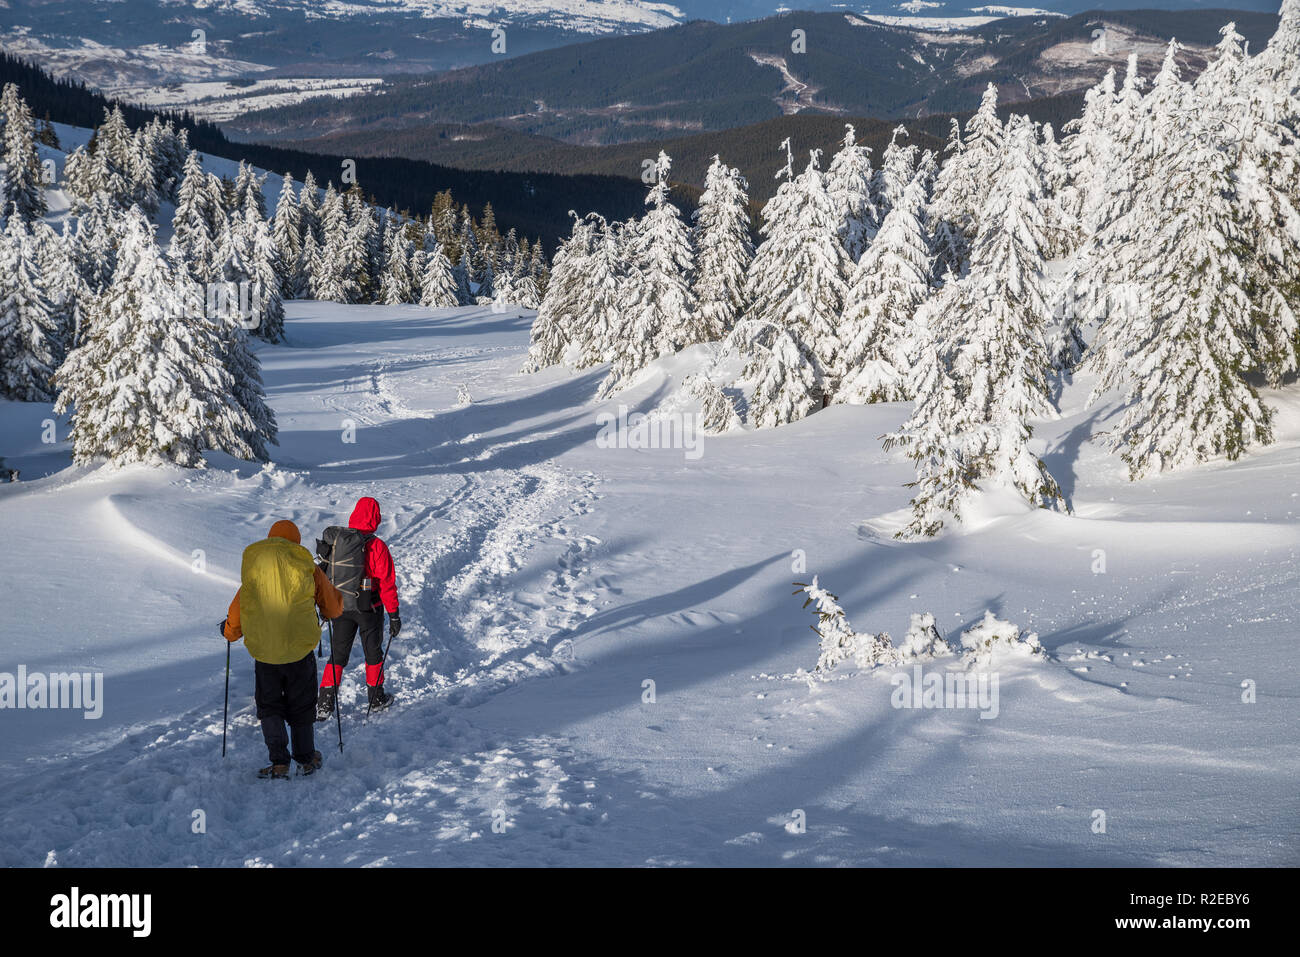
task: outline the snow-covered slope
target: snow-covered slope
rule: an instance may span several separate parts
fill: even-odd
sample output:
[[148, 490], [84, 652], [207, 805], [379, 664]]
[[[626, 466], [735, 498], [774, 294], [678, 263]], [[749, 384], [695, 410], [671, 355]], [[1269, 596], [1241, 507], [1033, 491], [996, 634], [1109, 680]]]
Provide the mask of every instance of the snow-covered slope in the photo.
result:
[[[1294, 701], [1300, 446], [1300, 391], [1265, 393], [1280, 410], [1280, 443], [1233, 464], [1221, 463], [1133, 485], [1091, 437], [1109, 423], [1109, 410], [1080, 408], [1087, 382], [1067, 390], [1062, 420], [1038, 426], [1039, 446], [1076, 506], [1074, 518], [987, 500], [966, 533], [912, 546], [889, 539], [913, 469], [881, 451], [877, 438], [903, 420], [903, 406], [832, 407], [790, 427], [705, 438], [698, 457], [684, 450], [607, 447], [596, 414], [656, 407], [704, 359], [700, 347], [653, 366], [639, 385], [601, 406], [590, 401], [603, 372], [519, 376], [530, 313], [343, 306], [289, 303], [288, 345], [260, 351], [283, 439], [275, 464], [262, 469], [215, 456], [206, 472], [70, 469], [66, 445], [40, 442], [49, 406], [0, 403], [0, 452], [25, 480], [0, 487], [0, 577], [22, 585], [0, 623], [0, 671], [103, 671], [103, 718], [67, 711], [0, 710], [0, 865], [487, 864], [1300, 864]], [[332, 724], [318, 726], [323, 773], [285, 783], [254, 779], [266, 756], [254, 717], [252, 663], [241, 645], [232, 654], [230, 756], [220, 759], [225, 646], [215, 631], [236, 584], [241, 549], [281, 517], [299, 522], [306, 540], [343, 518], [361, 494], [379, 498], [398, 571], [406, 625], [390, 652], [396, 708], [364, 723], [356, 660], [344, 685], [343, 755]], [[931, 611], [951, 640], [990, 610], [1041, 636], [1047, 660], [1000, 663], [1000, 712], [893, 708], [890, 675], [838, 670], [823, 684], [795, 676], [817, 661], [817, 642], [791, 583], [814, 575], [838, 596], [858, 629], [902, 634], [912, 612]], [[1258, 702], [1243, 704], [1243, 681], [1257, 682]], [[195, 810], [206, 812], [206, 834], [192, 833]]]

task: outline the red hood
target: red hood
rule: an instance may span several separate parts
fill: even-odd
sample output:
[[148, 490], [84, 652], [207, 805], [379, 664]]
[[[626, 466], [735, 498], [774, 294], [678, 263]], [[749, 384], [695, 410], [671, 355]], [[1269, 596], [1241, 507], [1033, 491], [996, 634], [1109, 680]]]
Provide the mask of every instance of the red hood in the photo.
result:
[[379, 504], [373, 497], [363, 497], [358, 500], [349, 520], [349, 528], [367, 533], [374, 533], [381, 521], [381, 514]]

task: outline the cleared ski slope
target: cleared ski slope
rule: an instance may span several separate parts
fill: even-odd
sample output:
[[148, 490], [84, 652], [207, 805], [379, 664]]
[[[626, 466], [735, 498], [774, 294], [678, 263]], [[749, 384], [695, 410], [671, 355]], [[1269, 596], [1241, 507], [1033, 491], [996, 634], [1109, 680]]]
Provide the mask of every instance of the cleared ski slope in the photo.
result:
[[[1077, 509], [1074, 518], [1033, 511], [990, 495], [966, 533], [915, 546], [892, 542], [911, 467], [882, 452], [877, 438], [904, 418], [905, 407], [832, 408], [792, 427], [706, 438], [701, 453], [597, 447], [597, 412], [655, 407], [703, 360], [701, 348], [657, 365], [641, 384], [604, 405], [591, 402], [602, 373], [519, 375], [531, 313], [290, 303], [289, 345], [260, 350], [283, 442], [265, 470], [215, 455], [208, 471], [71, 469], [66, 446], [40, 444], [49, 406], [0, 403], [0, 452], [25, 481], [0, 487], [0, 578], [12, 587], [0, 629], [0, 671], [103, 671], [104, 716], [95, 722], [68, 711], [0, 710], [0, 865], [851, 864], [1300, 864], [1300, 747], [1296, 746], [1300, 390], [1267, 394], [1280, 409], [1279, 444], [1245, 459], [1132, 485], [1092, 435], [1107, 428], [1109, 409], [1081, 410], [1086, 383], [1067, 389], [1062, 420], [1039, 425], [1040, 448]], [[317, 727], [324, 773], [283, 783], [254, 779], [266, 756], [253, 713], [253, 664], [240, 644], [232, 654], [230, 755], [220, 759], [224, 645], [215, 632], [237, 581], [240, 551], [280, 517], [296, 520], [308, 541], [365, 495], [378, 497], [398, 567], [405, 626], [390, 655], [396, 707], [364, 724], [358, 648], [343, 691], [345, 753], [339, 756], [333, 723]], [[903, 635], [911, 612], [931, 611], [952, 639], [989, 609], [1041, 635], [1049, 660], [1000, 667], [1000, 714], [892, 708], [889, 676], [843, 672], [816, 688], [788, 675], [815, 664], [818, 646], [790, 583], [815, 575], [839, 596], [857, 628]], [[1244, 680], [1257, 682], [1257, 703], [1242, 703]], [[1094, 833], [1095, 811], [1106, 811], [1106, 833]]]

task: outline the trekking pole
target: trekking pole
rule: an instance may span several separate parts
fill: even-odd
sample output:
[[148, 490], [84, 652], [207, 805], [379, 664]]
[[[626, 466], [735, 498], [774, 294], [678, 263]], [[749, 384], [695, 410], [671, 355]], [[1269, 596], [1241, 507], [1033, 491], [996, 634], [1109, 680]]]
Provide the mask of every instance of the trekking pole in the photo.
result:
[[[381, 660], [380, 668], [381, 686], [384, 675], [384, 669], [386, 662], [386, 657], [392, 641], [393, 636], [390, 632], [390, 636], [386, 644]], [[367, 722], [373, 706], [373, 699], [368, 704], [366, 718]]]
[[[343, 740], [341, 728], [341, 700], [339, 694], [341, 690], [341, 685], [342, 669], [338, 668], [334, 673], [335, 683], [335, 702], [336, 722], [338, 730], [338, 737], [340, 754], [343, 754]], [[333, 644], [332, 621], [329, 621], [328, 625], [331, 644], [330, 663], [325, 667], [334, 667], [332, 663], [333, 653]]]
[[229, 692], [230, 668], [230, 642], [227, 641], [226, 671], [225, 674], [225, 703], [223, 713], [223, 728], [222, 751], [223, 760], [226, 754], [227, 727]]

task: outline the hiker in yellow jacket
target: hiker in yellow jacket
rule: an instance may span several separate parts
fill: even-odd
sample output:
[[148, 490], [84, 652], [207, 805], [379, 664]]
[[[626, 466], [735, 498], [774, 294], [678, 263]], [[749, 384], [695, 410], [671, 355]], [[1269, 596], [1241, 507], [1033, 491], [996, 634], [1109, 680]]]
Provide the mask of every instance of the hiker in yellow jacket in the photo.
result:
[[230, 605], [227, 619], [221, 623], [222, 636], [232, 643], [243, 637], [248, 651], [255, 661], [257, 713], [269, 753], [270, 765], [258, 772], [261, 777], [288, 778], [290, 763], [290, 735], [292, 739], [292, 756], [303, 774], [312, 774], [322, 763], [320, 752], [314, 748], [314, 717], [316, 697], [317, 667], [313, 652], [321, 638], [316, 609], [327, 619], [337, 618], [343, 611], [342, 596], [316, 565], [310, 553], [300, 545], [301, 535], [293, 521], [281, 520], [274, 523], [267, 538], [245, 548], [241, 564], [241, 586]]

